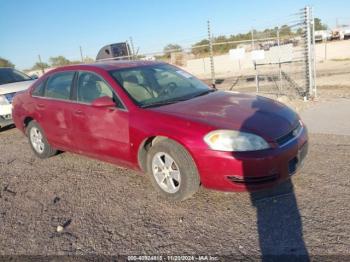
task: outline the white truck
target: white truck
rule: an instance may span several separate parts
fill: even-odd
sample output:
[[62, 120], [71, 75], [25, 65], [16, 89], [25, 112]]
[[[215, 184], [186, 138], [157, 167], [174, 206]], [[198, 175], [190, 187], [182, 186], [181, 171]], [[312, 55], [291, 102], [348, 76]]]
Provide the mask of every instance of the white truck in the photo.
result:
[[35, 77], [32, 78], [25, 74], [19, 71], [12, 68], [0, 68], [0, 129], [6, 126], [13, 124], [12, 117], [12, 104], [13, 98], [17, 92], [24, 91], [35, 81]]
[[319, 30], [315, 31], [315, 41], [317, 42], [330, 41], [332, 38], [332, 31], [328, 30]]
[[345, 27], [343, 31], [344, 37], [344, 39], [349, 39], [350, 37], [350, 27]]
[[340, 40], [349, 39], [350, 37], [350, 27], [348, 26], [341, 26], [343, 27], [335, 28], [332, 32], [332, 40]]

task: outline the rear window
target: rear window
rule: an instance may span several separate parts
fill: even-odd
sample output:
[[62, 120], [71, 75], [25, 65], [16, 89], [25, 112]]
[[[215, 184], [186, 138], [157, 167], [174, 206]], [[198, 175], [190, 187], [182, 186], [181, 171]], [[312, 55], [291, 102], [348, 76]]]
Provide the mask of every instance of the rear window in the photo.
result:
[[58, 99], [69, 100], [70, 98], [71, 87], [75, 72], [72, 71], [68, 72], [58, 73], [50, 77], [47, 82], [45, 92], [45, 97], [53, 98]]
[[35, 96], [42, 96], [44, 91], [45, 83], [47, 81], [42, 81], [39, 85], [35, 86], [32, 92], [32, 95]]
[[104, 80], [103, 80], [98, 76], [92, 73], [88, 72], [81, 72], [80, 71], [79, 76], [77, 83], [77, 100], [80, 102], [90, 103], [94, 100], [101, 97], [106, 96], [113, 98], [113, 93], [111, 89], [106, 83]]
[[23, 73], [17, 70], [10, 68], [1, 68], [0, 71], [0, 85], [3, 84], [18, 82], [32, 80], [30, 77]]

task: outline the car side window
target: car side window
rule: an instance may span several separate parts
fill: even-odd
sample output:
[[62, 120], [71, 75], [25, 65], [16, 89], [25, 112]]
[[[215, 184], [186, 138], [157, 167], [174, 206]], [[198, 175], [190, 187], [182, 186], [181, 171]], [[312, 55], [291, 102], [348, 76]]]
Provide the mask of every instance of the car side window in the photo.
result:
[[75, 72], [71, 71], [67, 72], [58, 73], [50, 77], [47, 82], [45, 90], [45, 97], [53, 98], [58, 99], [69, 100], [70, 98], [71, 87]]
[[112, 98], [116, 103], [117, 107], [124, 108], [124, 107], [118, 97], [114, 93], [107, 83], [100, 77], [95, 74], [88, 72], [80, 72], [77, 83], [77, 101], [85, 103], [90, 103], [96, 99], [105, 96]]
[[119, 83], [121, 83], [128, 93], [138, 102], [145, 100], [151, 99], [155, 97], [157, 97], [157, 93], [151, 87], [144, 73], [140, 70], [132, 70], [128, 71], [121, 71], [119, 74], [118, 78]]
[[43, 81], [33, 89], [32, 94], [34, 96], [43, 96], [45, 84], [46, 82], [46, 80]]

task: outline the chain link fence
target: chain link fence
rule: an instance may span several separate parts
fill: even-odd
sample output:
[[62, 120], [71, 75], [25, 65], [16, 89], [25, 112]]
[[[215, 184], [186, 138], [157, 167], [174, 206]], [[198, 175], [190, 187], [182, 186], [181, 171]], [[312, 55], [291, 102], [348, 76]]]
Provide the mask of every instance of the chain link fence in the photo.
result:
[[315, 56], [315, 47], [312, 10], [306, 7], [291, 15], [282, 24], [263, 31], [251, 30], [249, 39], [236, 41], [218, 41], [221, 37], [213, 38], [208, 21], [208, 39], [201, 44], [180, 49], [168, 50], [168, 57], [164, 56], [162, 52], [145, 54], [142, 59], [149, 59], [157, 56], [169, 63], [180, 66], [192, 73], [209, 82], [216, 83], [226, 82], [226, 88], [233, 90], [254, 91], [261, 93], [277, 95], [286, 95], [292, 98], [308, 98], [316, 95]]

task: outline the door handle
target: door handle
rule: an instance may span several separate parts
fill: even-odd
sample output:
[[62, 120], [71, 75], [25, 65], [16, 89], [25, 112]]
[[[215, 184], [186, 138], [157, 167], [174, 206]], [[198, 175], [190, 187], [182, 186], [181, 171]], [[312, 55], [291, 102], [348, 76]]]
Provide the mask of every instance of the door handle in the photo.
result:
[[81, 110], [77, 110], [73, 113], [76, 115], [84, 115], [84, 112]]
[[37, 104], [37, 108], [40, 109], [44, 109], [45, 108], [44, 104]]

